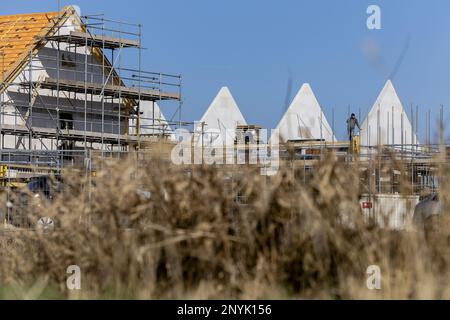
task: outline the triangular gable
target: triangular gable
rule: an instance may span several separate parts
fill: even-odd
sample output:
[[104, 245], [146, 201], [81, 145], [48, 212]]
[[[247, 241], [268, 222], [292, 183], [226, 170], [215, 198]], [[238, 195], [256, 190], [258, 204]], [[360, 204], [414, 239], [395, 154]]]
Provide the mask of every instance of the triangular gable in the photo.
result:
[[[196, 134], [201, 136], [202, 128], [202, 123], [204, 124], [203, 128], [204, 132], [213, 130], [218, 132], [213, 134], [204, 134], [203, 139], [204, 144], [220, 145], [224, 144], [225, 140], [233, 141], [235, 136], [234, 132], [237, 125], [243, 125], [247, 124], [239, 108], [230, 91], [227, 87], [222, 87], [197, 125], [195, 129]], [[199, 136], [197, 140], [199, 144], [201, 140]], [[228, 138], [225, 138], [227, 135], [232, 135]]]
[[369, 146], [383, 145], [387, 144], [391, 145], [410, 144], [417, 143], [417, 137], [413, 132], [413, 128], [391, 81], [388, 80], [376, 100], [372, 108], [361, 126], [361, 144]]
[[309, 84], [306, 83], [301, 87], [288, 109], [283, 116], [276, 128], [279, 129], [280, 141], [297, 140], [302, 139], [323, 139], [326, 141], [333, 141], [334, 137], [332, 130]]
[[66, 20], [70, 16], [76, 12], [72, 6], [66, 6], [61, 13], [53, 12], [14, 15], [0, 16], [0, 81], [5, 80], [0, 86], [0, 92], [4, 90], [8, 83], [13, 80], [23, 69], [26, 65], [30, 52], [35, 55], [39, 47], [46, 42], [42, 38], [55, 32], [58, 26], [62, 25]]
[[160, 135], [171, 136], [173, 135], [173, 131], [161, 110], [159, 106], [156, 102], [153, 103], [149, 101], [142, 101], [141, 104], [141, 108], [142, 114], [140, 122], [141, 128], [140, 133], [144, 135]]
[[[64, 7], [60, 13], [56, 12], [38, 13], [0, 16], [0, 48], [0, 70], [5, 70], [3, 74], [0, 71], [0, 92], [6, 89], [26, 67], [28, 63], [31, 50], [33, 57], [38, 53], [39, 49], [45, 46], [47, 42], [44, 37], [55, 35], [64, 25], [69, 18], [72, 18], [79, 23], [80, 30], [85, 30], [77, 11], [77, 9], [70, 5]], [[111, 73], [112, 64], [100, 48], [93, 47], [90, 54], [99, 62], [105, 63], [105, 74]], [[114, 68], [110, 80], [114, 84], [125, 86], [115, 69]], [[124, 101], [125, 107], [129, 110], [133, 107], [133, 102], [126, 98]], [[4, 49], [5, 68], [2, 68], [3, 62], [2, 53]], [[13, 42], [12, 38], [19, 39]]]

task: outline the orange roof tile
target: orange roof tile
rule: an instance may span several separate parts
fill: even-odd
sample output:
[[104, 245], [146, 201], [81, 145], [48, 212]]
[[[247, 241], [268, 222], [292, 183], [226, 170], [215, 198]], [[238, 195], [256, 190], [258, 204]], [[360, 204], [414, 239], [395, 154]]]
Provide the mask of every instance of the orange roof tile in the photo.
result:
[[15, 15], [0, 16], [0, 83], [4, 76], [5, 78], [10, 70], [26, 52], [30, 50], [36, 42], [37, 37], [50, 31], [54, 26], [59, 12], [47, 12], [45, 13], [19, 14]]

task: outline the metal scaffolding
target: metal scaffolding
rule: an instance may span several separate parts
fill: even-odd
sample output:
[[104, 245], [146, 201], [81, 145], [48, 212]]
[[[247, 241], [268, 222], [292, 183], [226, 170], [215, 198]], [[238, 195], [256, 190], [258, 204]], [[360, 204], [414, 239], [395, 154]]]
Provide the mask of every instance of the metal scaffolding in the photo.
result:
[[[26, 65], [13, 81], [5, 82], [4, 54], [0, 53], [0, 64], [2, 68], [2, 82], [0, 120], [0, 162], [13, 163], [15, 149], [22, 154], [28, 154], [28, 162], [33, 164], [33, 158], [40, 153], [39, 158], [44, 154], [48, 155], [47, 163], [60, 168], [63, 162], [59, 159], [67, 159], [71, 153], [99, 149], [103, 157], [107, 152], [139, 150], [142, 142], [150, 137], [141, 135], [142, 111], [142, 101], [149, 101], [153, 103], [165, 100], [178, 102], [177, 112], [181, 115], [181, 76], [142, 70], [142, 25], [115, 20], [107, 19], [102, 15], [81, 16], [79, 23], [71, 24], [68, 19], [62, 22], [59, 16], [53, 30], [47, 30], [46, 35], [37, 40], [40, 46], [31, 49], [26, 60]], [[135, 51], [130, 60], [138, 66], [133, 68], [123, 65], [124, 49]], [[153, 124], [153, 136], [165, 136], [167, 129], [155, 125], [155, 119], [144, 119]], [[4, 137], [13, 137], [15, 148], [7, 148]], [[19, 156], [18, 161], [22, 163], [24, 156]], [[176, 123], [166, 121], [166, 126]]]

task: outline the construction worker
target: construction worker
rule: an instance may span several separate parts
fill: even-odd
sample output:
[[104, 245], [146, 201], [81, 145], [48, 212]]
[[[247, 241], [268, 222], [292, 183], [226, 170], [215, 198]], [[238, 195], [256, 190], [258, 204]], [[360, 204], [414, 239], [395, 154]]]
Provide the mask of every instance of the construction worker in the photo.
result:
[[351, 142], [354, 135], [355, 127], [358, 127], [359, 130], [361, 130], [358, 120], [353, 112], [348, 120], [347, 118], [347, 131], [349, 138], [350, 142]]

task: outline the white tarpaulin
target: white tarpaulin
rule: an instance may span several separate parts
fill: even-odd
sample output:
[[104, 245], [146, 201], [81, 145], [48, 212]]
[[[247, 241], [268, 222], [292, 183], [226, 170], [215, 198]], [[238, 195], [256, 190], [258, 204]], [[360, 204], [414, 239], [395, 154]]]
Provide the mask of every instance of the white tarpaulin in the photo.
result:
[[201, 146], [202, 140], [204, 145], [210, 145], [214, 146], [223, 145], [227, 142], [234, 143], [236, 125], [243, 125], [247, 124], [242, 114], [231, 93], [227, 87], [222, 87], [217, 95], [201, 119], [197, 124], [195, 130], [197, 142], [196, 144]]
[[417, 138], [413, 131], [413, 128], [391, 81], [389, 79], [385, 85], [369, 113], [361, 126], [361, 145], [373, 146], [389, 144], [390, 145], [400, 145], [413, 144], [417, 143]]
[[314, 94], [309, 84], [305, 83], [301, 88], [295, 97], [293, 101], [277, 126], [280, 136], [280, 141], [296, 140], [301, 139], [319, 139], [327, 141], [333, 141], [334, 137], [332, 130]]

